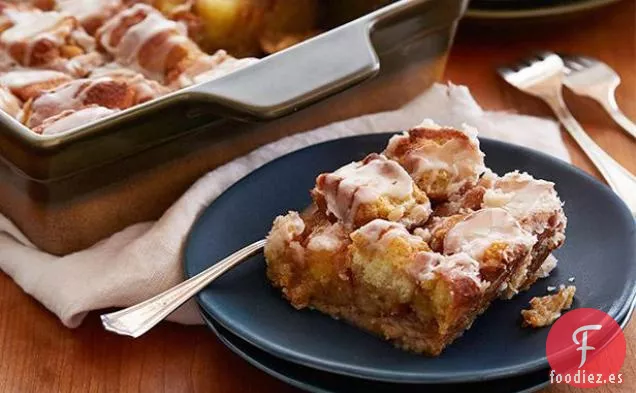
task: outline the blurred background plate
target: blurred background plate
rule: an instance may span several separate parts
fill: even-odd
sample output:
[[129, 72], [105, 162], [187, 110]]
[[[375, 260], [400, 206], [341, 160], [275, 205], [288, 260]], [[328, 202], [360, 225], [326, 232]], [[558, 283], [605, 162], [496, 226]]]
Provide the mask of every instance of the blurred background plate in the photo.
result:
[[481, 19], [507, 19], [530, 18], [553, 16], [583, 11], [617, 2], [619, 0], [473, 0], [470, 4], [466, 17]]

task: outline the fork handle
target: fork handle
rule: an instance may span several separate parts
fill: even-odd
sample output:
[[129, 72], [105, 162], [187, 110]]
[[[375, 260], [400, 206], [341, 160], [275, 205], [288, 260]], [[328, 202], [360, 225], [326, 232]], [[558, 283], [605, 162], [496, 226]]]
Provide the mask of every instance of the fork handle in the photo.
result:
[[149, 330], [210, 283], [227, 271], [263, 249], [266, 241], [260, 240], [238, 251], [193, 277], [148, 300], [117, 312], [101, 315], [102, 325], [108, 330], [123, 335], [138, 337]]
[[616, 193], [627, 205], [633, 214], [636, 215], [636, 177], [630, 172], [616, 161], [591, 139], [583, 128], [568, 110], [561, 94], [545, 99], [554, 111], [565, 128], [597, 168], [609, 185]]
[[613, 89], [605, 99], [599, 100], [601, 104], [606, 110], [613, 119], [617, 123], [627, 132], [633, 137], [636, 138], [636, 124], [629, 119], [620, 109], [617, 103], [615, 97]]

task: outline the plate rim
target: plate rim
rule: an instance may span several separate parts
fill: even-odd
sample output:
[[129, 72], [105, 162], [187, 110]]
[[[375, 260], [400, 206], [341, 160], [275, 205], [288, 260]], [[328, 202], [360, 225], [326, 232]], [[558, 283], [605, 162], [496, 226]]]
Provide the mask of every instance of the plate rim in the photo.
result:
[[616, 3], [621, 0], [588, 0], [582, 3], [556, 6], [547, 6], [524, 10], [490, 10], [475, 8], [470, 8], [465, 12], [465, 17], [473, 19], [480, 19], [484, 20], [491, 19], [495, 20], [513, 19], [536, 18], [554, 16], [573, 13], [590, 10], [596, 8]]
[[[279, 371], [264, 365], [259, 361], [236, 346], [232, 340], [226, 337], [226, 335], [220, 332], [215, 325], [219, 323], [215, 319], [208, 314], [199, 305], [199, 312], [205, 324], [221, 342], [225, 346], [254, 367], [267, 374], [288, 384], [311, 392], [320, 393], [333, 393], [332, 391], [316, 387], [312, 385], [286, 375]], [[549, 385], [549, 380], [541, 383], [513, 393], [530, 393], [535, 392]], [[257, 347], [254, 348], [260, 350], [271, 356], [276, 356]], [[243, 340], [248, 346], [253, 344]], [[352, 377], [338, 374], [334, 374], [343, 377]], [[242, 340], [240, 337], [236, 336], [236, 340]], [[486, 382], [493, 382], [497, 380], [490, 380]], [[323, 370], [317, 370], [321, 372], [328, 372]], [[289, 361], [281, 358], [281, 360], [289, 362]], [[376, 381], [380, 383], [385, 381]]]
[[[260, 340], [240, 326], [230, 327], [212, 310], [208, 310], [201, 297], [203, 292], [196, 295], [197, 303], [203, 308], [222, 326], [256, 347], [269, 353], [289, 361], [332, 373], [373, 380], [404, 383], [442, 383], [450, 381], [473, 382], [507, 377], [538, 370], [548, 364], [546, 356], [520, 365], [494, 368], [489, 370], [488, 375], [469, 373], [461, 374], [459, 379], [450, 373], [442, 375], [418, 372], [404, 372], [396, 374], [395, 372], [380, 372], [372, 368], [347, 365], [337, 362], [314, 358], [290, 349], [281, 344], [268, 341]], [[267, 166], [314, 148], [327, 144], [336, 143], [341, 140], [374, 137], [381, 137], [388, 138], [402, 131], [359, 134], [340, 138], [336, 138], [314, 144], [289, 152], [266, 163], [244, 176], [229, 187], [214, 200], [207, 205], [194, 223], [185, 243], [183, 264], [186, 277], [192, 277], [194, 273], [188, 267], [188, 254], [193, 242], [193, 235], [204, 220], [209, 208], [231, 190], [241, 186], [244, 181], [253, 176], [257, 176], [260, 171], [265, 170]], [[622, 210], [631, 217], [629, 210], [622, 200], [611, 191], [606, 185], [576, 166], [540, 151], [523, 146], [485, 137], [479, 137], [480, 142], [485, 141], [501, 148], [513, 148], [539, 157], [543, 160], [547, 160], [566, 167], [606, 191], [608, 196], [621, 206]], [[621, 306], [613, 307], [615, 316], [619, 318], [628, 307], [631, 300], [636, 294], [636, 279], [631, 284], [631, 291]]]
[[[218, 330], [215, 324], [216, 321], [203, 309], [201, 305], [198, 305], [197, 308], [207, 328], [210, 329], [220, 342], [234, 353], [254, 367], [276, 379], [295, 387], [315, 393], [332, 393], [331, 391], [320, 388], [294, 378], [289, 377], [282, 372], [267, 366], [236, 346], [235, 343]], [[636, 295], [631, 303], [627, 313], [624, 318], [619, 324], [622, 330], [630, 323], [636, 304]], [[535, 392], [549, 385], [549, 381], [547, 381], [524, 390], [519, 391], [516, 393], [528, 393]], [[262, 351], [271, 356], [276, 356], [268, 352]], [[236, 340], [242, 340], [238, 335]], [[251, 345], [246, 341], [244, 342], [248, 345]], [[257, 350], [262, 350], [255, 346]]]

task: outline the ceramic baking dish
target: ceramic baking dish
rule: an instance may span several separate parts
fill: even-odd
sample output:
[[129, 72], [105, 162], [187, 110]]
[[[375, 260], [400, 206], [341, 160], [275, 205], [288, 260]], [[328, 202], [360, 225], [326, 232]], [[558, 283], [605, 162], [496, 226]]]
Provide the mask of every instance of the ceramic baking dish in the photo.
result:
[[[399, 0], [379, 9], [222, 78], [190, 87], [118, 113], [113, 116], [59, 135], [39, 136], [0, 111], [0, 211], [13, 220], [35, 244], [47, 251], [59, 254], [83, 248], [131, 223], [155, 218], [203, 173], [236, 156], [277, 138], [357, 115], [396, 108], [424, 90], [440, 77], [457, 22], [465, 10], [468, 0]], [[384, 103], [385, 96], [400, 97]]]

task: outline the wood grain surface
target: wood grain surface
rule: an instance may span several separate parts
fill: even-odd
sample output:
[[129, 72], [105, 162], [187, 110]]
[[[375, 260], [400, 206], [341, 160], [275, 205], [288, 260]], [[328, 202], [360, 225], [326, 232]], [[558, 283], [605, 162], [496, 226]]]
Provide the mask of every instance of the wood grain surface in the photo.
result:
[[[223, 346], [203, 327], [187, 327], [165, 323], [141, 338], [135, 340], [109, 334], [102, 330], [97, 314], [91, 314], [80, 328], [72, 330], [63, 327], [53, 315], [23, 292], [5, 275], [0, 272], [0, 392], [229, 392], [294, 392], [298, 391], [274, 379], [246, 363]], [[522, 23], [500, 24], [462, 22], [448, 64], [445, 79], [470, 87], [475, 97], [485, 109], [513, 111], [530, 115], [550, 117], [551, 113], [543, 103], [515, 91], [500, 80], [494, 71], [497, 66], [513, 62], [533, 51], [545, 49], [591, 55], [602, 59], [619, 72], [624, 81], [618, 90], [618, 101], [629, 117], [636, 120], [636, 2], [627, 0], [606, 8], [563, 20], [548, 22], [539, 26]], [[597, 142], [631, 171], [636, 172], [636, 143], [620, 130], [597, 104], [589, 100], [567, 94], [566, 99], [574, 114]], [[623, 369], [625, 384], [587, 390], [605, 393], [636, 391], [636, 322], [632, 321], [626, 330], [628, 353]], [[592, 167], [570, 139], [565, 137], [575, 164], [594, 174]], [[551, 393], [571, 393], [584, 391], [562, 385], [545, 390]]]

